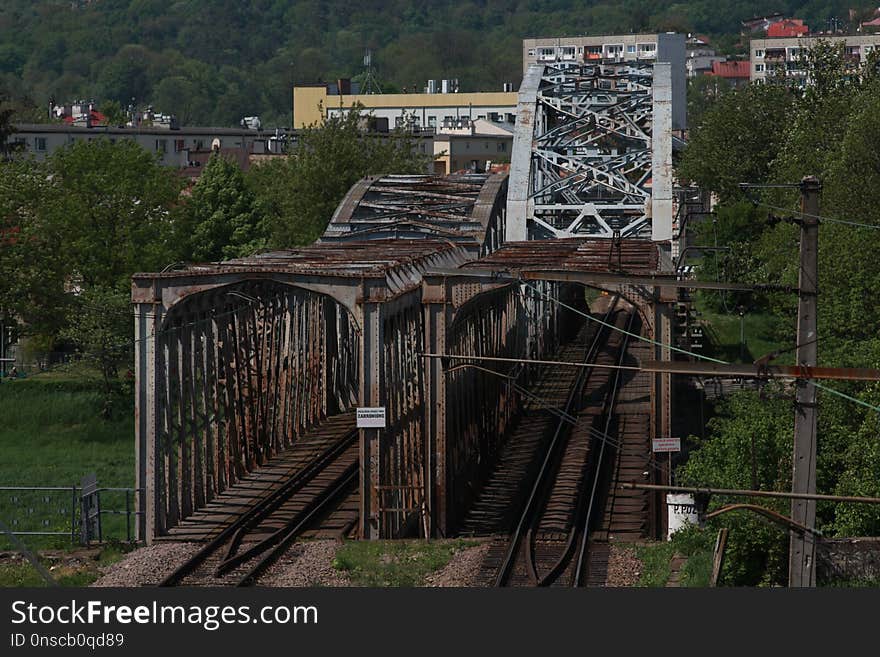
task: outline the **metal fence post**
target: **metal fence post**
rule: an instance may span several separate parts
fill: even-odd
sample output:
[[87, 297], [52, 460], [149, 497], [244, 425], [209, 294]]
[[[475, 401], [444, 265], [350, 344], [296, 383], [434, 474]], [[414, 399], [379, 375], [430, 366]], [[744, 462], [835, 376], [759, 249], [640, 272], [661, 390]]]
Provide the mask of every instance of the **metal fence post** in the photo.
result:
[[77, 489], [75, 485], [71, 485], [71, 530], [70, 528], [71, 535], [71, 544], [76, 543], [76, 536], [77, 522], [76, 524], [78, 502], [77, 497]]

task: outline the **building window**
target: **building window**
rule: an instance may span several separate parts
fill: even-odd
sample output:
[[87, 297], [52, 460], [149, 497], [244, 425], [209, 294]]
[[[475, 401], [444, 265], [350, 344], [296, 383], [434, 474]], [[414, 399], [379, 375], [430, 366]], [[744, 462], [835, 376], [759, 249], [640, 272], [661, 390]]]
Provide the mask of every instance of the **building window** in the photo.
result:
[[571, 60], [575, 59], [575, 46], [565, 46], [561, 48], [561, 55], [563, 60]]
[[627, 53], [632, 54], [636, 52], [636, 46], [634, 45], [628, 45], [627, 48]]
[[36, 137], [34, 141], [35, 145], [35, 150], [38, 152], [45, 152], [47, 147], [46, 144], [46, 138], [42, 137]]
[[402, 116], [398, 116], [396, 117], [395, 118], [395, 128], [399, 128], [403, 126], [404, 119]]
[[506, 142], [501, 141], [503, 142], [498, 142], [497, 148], [498, 152], [506, 152]]
[[756, 58], [763, 58], [764, 56], [764, 50], [762, 49], [756, 49], [754, 54]]
[[432, 128], [436, 128], [437, 121], [437, 117], [432, 115], [427, 117], [428, 125], [428, 127]]
[[165, 154], [167, 150], [167, 140], [160, 139], [155, 141], [155, 152]]
[[550, 60], [555, 59], [555, 48], [549, 47], [551, 48], [539, 48], [538, 53], [539, 59], [544, 60]]
[[535, 49], [529, 49], [528, 52], [528, 56], [530, 57], [534, 57], [536, 53]]
[[763, 72], [765, 67], [764, 66], [763, 64], [756, 64], [755, 67], [755, 71], [758, 72]]

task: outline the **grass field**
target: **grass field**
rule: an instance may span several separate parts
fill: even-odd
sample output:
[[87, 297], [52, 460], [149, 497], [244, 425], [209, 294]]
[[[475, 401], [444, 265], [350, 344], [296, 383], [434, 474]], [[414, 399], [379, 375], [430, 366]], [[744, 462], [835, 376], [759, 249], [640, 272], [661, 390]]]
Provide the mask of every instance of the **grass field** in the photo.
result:
[[423, 585], [426, 576], [445, 566], [457, 550], [477, 545], [477, 542], [461, 540], [434, 540], [430, 541], [410, 540], [396, 541], [348, 541], [338, 550], [334, 562], [334, 567], [346, 575], [354, 585], [372, 587], [414, 587]]
[[[100, 416], [105, 403], [98, 379], [88, 371], [70, 370], [36, 375], [26, 378], [0, 381], [0, 486], [78, 486], [83, 475], [94, 472], [102, 487], [132, 487], [134, 483], [134, 441], [133, 396], [119, 395], [113, 399], [113, 416], [107, 421]], [[17, 520], [19, 530], [25, 525], [42, 524], [45, 507], [52, 507], [51, 530], [70, 525], [69, 514], [71, 494], [65, 493], [37, 493], [0, 491], [0, 518], [10, 525]], [[36, 547], [69, 545], [69, 540], [26, 538], [27, 544]], [[116, 499], [102, 498], [102, 506], [125, 504], [121, 495]], [[113, 518], [109, 523], [115, 526], [119, 518]], [[0, 546], [7, 546], [3, 536]]]
[[[700, 314], [699, 318], [704, 323], [706, 339], [704, 350], [705, 355], [731, 362], [753, 362], [758, 358], [775, 350], [789, 346], [780, 344], [775, 337], [778, 318], [768, 313], [756, 312], [747, 312], [742, 319], [742, 328], [745, 344], [741, 352], [740, 343], [741, 319], [735, 312], [727, 313], [717, 313], [708, 309], [698, 301], [696, 308]], [[793, 364], [793, 353], [787, 353], [774, 360], [774, 364]]]
[[709, 530], [691, 529], [673, 534], [673, 541], [662, 541], [644, 545], [636, 546], [636, 554], [643, 564], [639, 584], [640, 587], [664, 587], [670, 576], [670, 562], [675, 554], [680, 554], [688, 559], [682, 566], [680, 587], [708, 587], [711, 577], [715, 534]]

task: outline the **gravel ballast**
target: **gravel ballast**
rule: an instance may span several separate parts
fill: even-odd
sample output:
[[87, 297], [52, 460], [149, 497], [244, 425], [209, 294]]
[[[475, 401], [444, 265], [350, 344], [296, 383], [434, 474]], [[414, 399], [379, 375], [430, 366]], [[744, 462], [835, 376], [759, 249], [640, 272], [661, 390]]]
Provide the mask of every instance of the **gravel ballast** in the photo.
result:
[[275, 564], [260, 578], [259, 585], [279, 587], [304, 587], [317, 586], [338, 587], [351, 586], [350, 581], [333, 566], [333, 561], [340, 543], [335, 540], [317, 540], [297, 543]]
[[482, 565], [490, 546], [489, 541], [479, 545], [460, 549], [455, 552], [446, 566], [425, 578], [425, 585], [431, 587], [466, 587], [477, 586]]
[[606, 579], [606, 587], [632, 587], [637, 586], [640, 578], [642, 565], [637, 556], [635, 548], [611, 544]]
[[157, 584], [168, 575], [179, 565], [200, 549], [201, 544], [180, 542], [162, 542], [134, 550], [126, 555], [122, 560], [104, 569], [104, 574], [90, 586], [98, 587], [133, 587]]

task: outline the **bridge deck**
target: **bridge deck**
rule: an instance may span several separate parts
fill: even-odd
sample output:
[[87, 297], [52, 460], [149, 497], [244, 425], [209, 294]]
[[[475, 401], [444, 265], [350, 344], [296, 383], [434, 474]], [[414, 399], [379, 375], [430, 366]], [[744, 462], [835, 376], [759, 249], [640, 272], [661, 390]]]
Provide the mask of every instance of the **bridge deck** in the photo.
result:
[[199, 542], [211, 540], [227, 526], [237, 519], [240, 514], [267, 496], [335, 442], [355, 427], [355, 414], [349, 412], [330, 417], [302, 437], [293, 445], [274, 456], [270, 461], [245, 476], [238, 482], [216, 497], [209, 503], [171, 529], [166, 536], [157, 536], [154, 540], [193, 541]]

